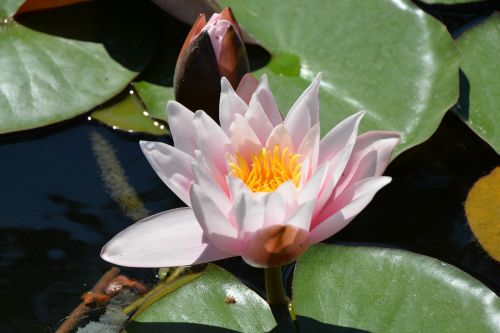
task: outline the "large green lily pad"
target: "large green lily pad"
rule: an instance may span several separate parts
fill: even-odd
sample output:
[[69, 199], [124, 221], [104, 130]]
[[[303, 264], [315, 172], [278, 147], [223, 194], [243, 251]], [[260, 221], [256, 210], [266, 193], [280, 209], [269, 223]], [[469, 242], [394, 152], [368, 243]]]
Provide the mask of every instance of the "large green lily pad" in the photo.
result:
[[[150, 61], [156, 46], [156, 18], [151, 4], [137, 1], [124, 3], [115, 1], [93, 1], [55, 9], [23, 14], [2, 26], [0, 30], [0, 48], [2, 52], [0, 59], [0, 111], [0, 133], [28, 129], [58, 122], [88, 111], [119, 93]], [[116, 9], [120, 8], [118, 16]]]
[[[0, 4], [0, 21], [4, 21], [4, 20], [13, 16], [24, 1], [25, 0], [3, 0]], [[4, 22], [0, 22], [0, 26], [5, 23]]]
[[390, 130], [400, 132], [402, 136], [401, 144], [397, 148], [397, 154], [427, 139], [436, 129], [445, 112], [455, 103], [458, 97], [458, 71], [459, 55], [447, 30], [440, 22], [425, 13], [409, 0], [394, 1], [378, 0], [314, 0], [308, 1], [294, 0], [286, 1], [252, 0], [219, 0], [220, 5], [231, 6], [238, 21], [256, 40], [271, 53], [273, 58], [270, 64], [257, 73], [268, 73], [271, 85], [282, 111], [288, 111], [295, 100], [319, 71], [323, 73], [322, 87], [320, 96], [321, 110], [321, 125], [323, 134], [348, 115], [364, 109], [367, 113], [361, 125], [361, 130]]
[[260, 296], [240, 282], [233, 276], [217, 266], [209, 265], [205, 273], [188, 284], [183, 286], [157, 301], [133, 319], [126, 329], [127, 333], [188, 332], [269, 332], [277, 325], [268, 305]]
[[498, 117], [500, 110], [500, 68], [499, 64], [500, 54], [500, 14], [496, 13], [477, 26], [467, 31], [458, 38], [457, 44], [462, 55], [461, 68], [465, 74], [459, 107], [454, 110], [472, 129], [495, 149], [498, 154], [500, 150], [500, 124]]
[[382, 332], [386, 333], [423, 332], [455, 333], [460, 332], [500, 332], [500, 299], [490, 290], [475, 279], [459, 269], [435, 259], [401, 250], [380, 248], [315, 245], [298, 261], [295, 271], [293, 283], [293, 299], [300, 332]]

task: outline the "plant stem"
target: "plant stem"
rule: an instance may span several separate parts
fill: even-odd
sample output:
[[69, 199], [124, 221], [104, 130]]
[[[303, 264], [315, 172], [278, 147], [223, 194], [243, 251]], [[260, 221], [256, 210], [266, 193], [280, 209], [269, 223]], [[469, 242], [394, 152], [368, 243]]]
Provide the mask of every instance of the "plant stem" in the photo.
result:
[[277, 267], [265, 268], [265, 284], [267, 296], [267, 300], [271, 308], [281, 308], [283, 307], [288, 308], [288, 300], [285, 293], [283, 286], [281, 272], [281, 267], [279, 266]]

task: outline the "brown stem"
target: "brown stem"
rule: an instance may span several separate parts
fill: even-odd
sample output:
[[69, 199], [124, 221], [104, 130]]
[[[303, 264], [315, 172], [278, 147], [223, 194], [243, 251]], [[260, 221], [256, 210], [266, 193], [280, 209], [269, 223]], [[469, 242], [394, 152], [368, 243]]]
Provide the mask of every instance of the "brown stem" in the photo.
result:
[[[75, 327], [76, 327], [79, 321], [84, 314], [91, 310], [91, 307], [82, 303], [76, 307], [60, 326], [55, 333], [69, 333]], [[105, 273], [95, 285], [91, 292], [94, 293], [103, 293], [105, 289], [111, 282], [119, 273], [120, 269], [116, 267], [113, 267]]]

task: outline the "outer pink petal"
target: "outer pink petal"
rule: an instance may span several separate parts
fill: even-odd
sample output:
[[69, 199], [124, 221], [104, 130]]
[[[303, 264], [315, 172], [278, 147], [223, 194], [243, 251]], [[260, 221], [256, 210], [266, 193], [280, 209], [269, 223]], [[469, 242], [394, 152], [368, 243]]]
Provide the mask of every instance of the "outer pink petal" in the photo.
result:
[[349, 161], [340, 180], [336, 189], [336, 193], [341, 193], [347, 187], [364, 178], [378, 176], [382, 175], [390, 160], [391, 154], [400, 139], [399, 134], [394, 132], [373, 131], [362, 134], [358, 137]]
[[230, 139], [233, 150], [243, 156], [247, 161], [251, 161], [251, 156], [255, 154], [260, 151], [263, 146], [260, 141], [256, 134], [245, 118], [237, 113], [234, 118], [229, 130], [230, 135]]
[[199, 264], [234, 256], [232, 254], [225, 252], [208, 242], [203, 235], [203, 231], [190, 208], [179, 208], [154, 215], [132, 225], [118, 234], [105, 245], [101, 252], [101, 257], [105, 260], [117, 265], [131, 267], [168, 267]]
[[279, 111], [278, 107], [269, 87], [268, 78], [264, 73], [261, 78], [259, 85], [256, 89], [254, 94], [257, 98], [273, 127], [274, 127], [284, 122], [281, 114]]
[[318, 243], [340, 231], [343, 228], [370, 203], [376, 193], [391, 181], [391, 177], [375, 177], [365, 179], [355, 184], [347, 189], [335, 200], [328, 203], [318, 217], [320, 221], [311, 231], [310, 236], [311, 243]]
[[221, 82], [221, 91], [219, 109], [219, 118], [221, 127], [226, 134], [229, 135], [229, 129], [236, 113], [237, 114], [244, 115], [248, 107], [246, 103], [238, 96], [227, 79], [224, 77], [222, 77]]
[[168, 121], [175, 147], [180, 150], [194, 157], [194, 150], [198, 148], [196, 143], [197, 137], [193, 122], [194, 114], [193, 112], [185, 107], [181, 104], [175, 101], [169, 101], [167, 104]]
[[213, 201], [213, 200], [206, 195], [196, 183], [191, 188], [191, 199], [193, 211], [200, 225], [209, 241], [224, 251], [237, 254], [239, 250], [238, 237], [238, 229], [230, 222], [229, 217], [224, 215]]
[[195, 113], [194, 120], [194, 125], [198, 136], [197, 145], [202, 153], [216, 169], [223, 174], [227, 173], [227, 168], [225, 158], [226, 153], [232, 152], [230, 141], [226, 134], [212, 118], [203, 111], [200, 110]]
[[195, 159], [189, 155], [171, 146], [161, 142], [140, 141], [140, 145], [143, 152], [149, 162], [158, 175], [162, 180], [186, 205], [190, 206], [191, 202], [190, 201], [189, 192], [191, 185], [194, 180], [194, 175], [192, 169], [192, 164], [195, 163]]
[[318, 74], [311, 84], [297, 100], [288, 113], [284, 122], [293, 140], [294, 144], [298, 147], [309, 130], [313, 126], [319, 121], [319, 97], [318, 97], [321, 75], [322, 74]]
[[241, 80], [236, 90], [237, 95], [247, 104], [249, 104], [252, 96], [259, 84], [258, 80], [250, 73], [246, 73]]

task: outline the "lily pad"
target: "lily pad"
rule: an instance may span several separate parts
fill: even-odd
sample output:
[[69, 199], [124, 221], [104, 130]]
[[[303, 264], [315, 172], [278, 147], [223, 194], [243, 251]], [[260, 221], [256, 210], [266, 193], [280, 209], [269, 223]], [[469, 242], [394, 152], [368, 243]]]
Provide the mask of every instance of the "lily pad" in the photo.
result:
[[101, 107], [97, 110], [92, 112], [89, 118], [97, 120], [105, 124], [110, 125], [114, 129], [130, 132], [136, 132], [147, 133], [155, 135], [163, 135], [168, 133], [165, 125], [151, 118], [139, 99], [133, 90], [129, 90], [131, 91], [108, 102], [105, 106]]
[[491, 257], [500, 262], [500, 171], [500, 167], [496, 167], [490, 174], [483, 177], [477, 181], [469, 192], [465, 204], [465, 211], [469, 225], [476, 238], [483, 248]]
[[126, 329], [127, 333], [188, 332], [267, 332], [272, 330], [276, 324], [268, 304], [258, 295], [240, 282], [229, 273], [214, 265], [209, 265], [205, 273], [191, 282], [183, 286], [157, 301], [133, 319]]
[[[390, 130], [400, 132], [403, 137], [395, 155], [426, 140], [436, 129], [444, 114], [458, 99], [458, 71], [459, 55], [451, 37], [443, 25], [408, 0], [394, 1], [379, 0], [327, 1], [315, 0], [311, 1], [219, 0], [223, 6], [231, 6], [238, 21], [250, 35], [273, 55], [269, 65], [257, 72], [269, 74], [270, 84], [282, 111], [287, 111], [301, 92], [312, 80], [317, 72], [323, 72], [323, 77], [320, 96], [322, 129], [323, 134], [347, 116], [363, 109], [368, 110], [360, 130]], [[284, 70], [287, 62], [291, 63], [292, 69]], [[299, 65], [301, 70], [293, 69]]]
[[[13, 16], [21, 5], [23, 4], [24, 0], [2, 0], [2, 2], [0, 5], [0, 21], [3, 21]], [[0, 26], [5, 23], [4, 22], [0, 22]]]
[[[116, 1], [92, 1], [55, 9], [23, 14], [3, 25], [0, 30], [0, 48], [2, 52], [0, 59], [0, 83], [0, 133], [10, 132], [38, 127], [64, 120], [88, 111], [119, 93], [149, 62], [155, 50], [157, 41], [155, 30], [156, 22], [152, 4], [137, 1], [124, 3]], [[116, 14], [116, 8], [120, 8], [120, 15]]]
[[464, 272], [448, 264], [429, 257], [395, 249], [318, 245], [313, 247], [298, 261], [295, 271], [293, 283], [293, 296], [298, 325], [301, 332], [377, 332], [441, 332], [500, 332], [500, 298], [478, 281]]
[[459, 106], [455, 111], [470, 127], [499, 153], [500, 149], [500, 125], [498, 118], [500, 103], [500, 67], [497, 62], [500, 57], [500, 14], [496, 13], [480, 24], [462, 34], [456, 41], [462, 55], [461, 68], [465, 75], [461, 98]]

